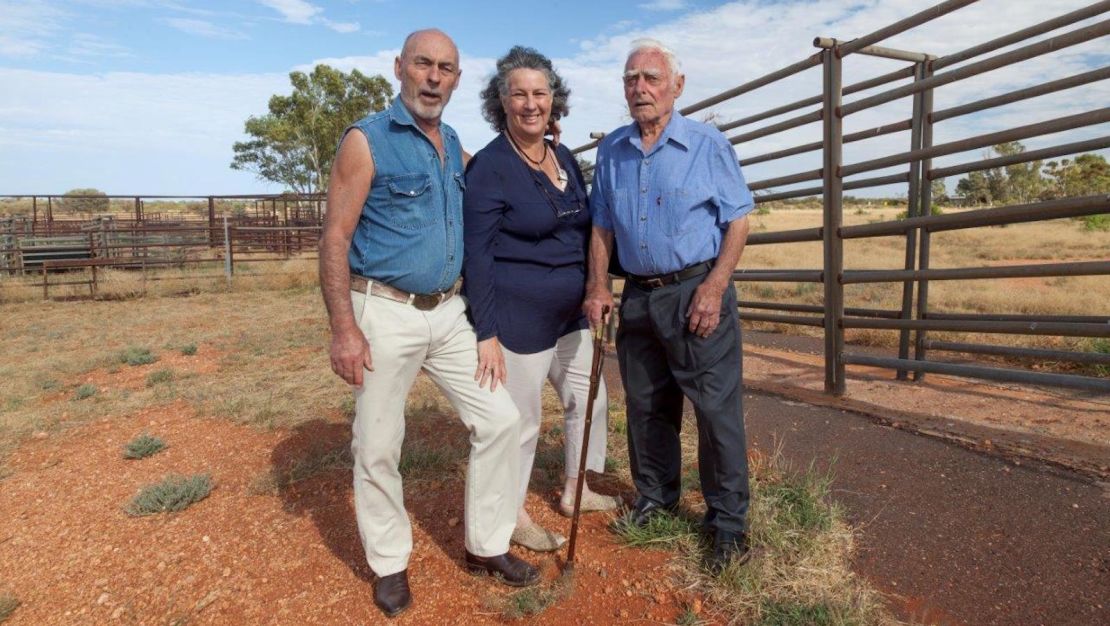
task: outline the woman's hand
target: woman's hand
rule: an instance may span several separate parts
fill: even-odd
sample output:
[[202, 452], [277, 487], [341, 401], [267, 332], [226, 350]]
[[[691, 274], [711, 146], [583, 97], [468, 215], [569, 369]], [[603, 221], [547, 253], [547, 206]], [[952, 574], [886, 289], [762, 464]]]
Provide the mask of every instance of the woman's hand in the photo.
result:
[[497, 336], [478, 342], [478, 366], [474, 378], [483, 389], [488, 379], [491, 392], [495, 390], [499, 380], [502, 385], [506, 380], [505, 364], [502, 351]]

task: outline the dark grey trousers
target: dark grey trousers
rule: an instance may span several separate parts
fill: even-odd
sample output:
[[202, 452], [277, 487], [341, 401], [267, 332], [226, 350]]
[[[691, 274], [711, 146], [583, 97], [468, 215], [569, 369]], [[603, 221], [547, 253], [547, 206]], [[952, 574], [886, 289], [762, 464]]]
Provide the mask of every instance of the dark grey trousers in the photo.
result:
[[750, 497], [742, 400], [742, 353], [735, 292], [729, 288], [723, 298], [720, 324], [710, 336], [702, 339], [689, 331], [686, 310], [704, 276], [648, 291], [627, 280], [622, 299], [616, 347], [626, 397], [629, 451], [633, 481], [641, 496], [662, 505], [674, 505], [680, 496], [681, 472], [680, 430], [684, 395], [689, 398], [695, 410], [698, 433], [698, 458], [701, 486], [707, 506], [706, 525], [713, 530], [735, 533], [747, 531], [747, 513]]

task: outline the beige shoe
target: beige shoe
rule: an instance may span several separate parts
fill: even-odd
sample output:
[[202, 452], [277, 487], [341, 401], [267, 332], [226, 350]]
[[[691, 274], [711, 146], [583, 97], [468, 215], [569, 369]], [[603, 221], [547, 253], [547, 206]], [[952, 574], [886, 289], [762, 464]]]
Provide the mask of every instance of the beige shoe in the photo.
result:
[[515, 528], [511, 537], [512, 543], [537, 552], [549, 552], [557, 550], [566, 542], [566, 538], [558, 534], [547, 530], [533, 522], [529, 526]]
[[[589, 492], [583, 494], [579, 512], [606, 511], [615, 510], [620, 506], [620, 502], [618, 498], [611, 496], [599, 494], [595, 492]], [[573, 517], [573, 499], [569, 503], [561, 499], [559, 507], [559, 512], [566, 517]]]

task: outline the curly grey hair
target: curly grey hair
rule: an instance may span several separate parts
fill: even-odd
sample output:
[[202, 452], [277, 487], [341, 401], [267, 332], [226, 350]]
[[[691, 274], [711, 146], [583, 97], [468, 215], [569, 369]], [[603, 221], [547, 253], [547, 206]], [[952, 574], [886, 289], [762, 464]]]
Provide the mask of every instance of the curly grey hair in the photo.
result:
[[569, 108], [567, 103], [570, 91], [558, 73], [554, 70], [550, 59], [532, 48], [521, 46], [514, 46], [508, 53], [497, 61], [496, 71], [480, 94], [482, 101], [482, 111], [484, 117], [495, 131], [502, 132], [506, 128], [507, 118], [501, 98], [508, 95], [508, 80], [511, 73], [518, 69], [530, 69], [543, 72], [547, 79], [548, 87], [552, 93], [551, 118], [557, 120], [569, 114]]

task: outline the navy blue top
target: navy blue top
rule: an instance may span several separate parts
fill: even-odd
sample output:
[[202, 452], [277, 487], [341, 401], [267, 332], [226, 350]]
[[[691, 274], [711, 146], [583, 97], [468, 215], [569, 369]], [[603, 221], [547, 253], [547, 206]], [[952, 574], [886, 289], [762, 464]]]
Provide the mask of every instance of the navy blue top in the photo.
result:
[[479, 341], [497, 336], [501, 344], [515, 353], [530, 354], [552, 348], [560, 336], [589, 327], [581, 309], [586, 279], [586, 258], [591, 222], [584, 180], [576, 161], [565, 146], [550, 147], [570, 179], [562, 192], [545, 175], [527, 166], [502, 133], [471, 158], [467, 167], [463, 212], [464, 234], [463, 288], [470, 305], [471, 315]]

